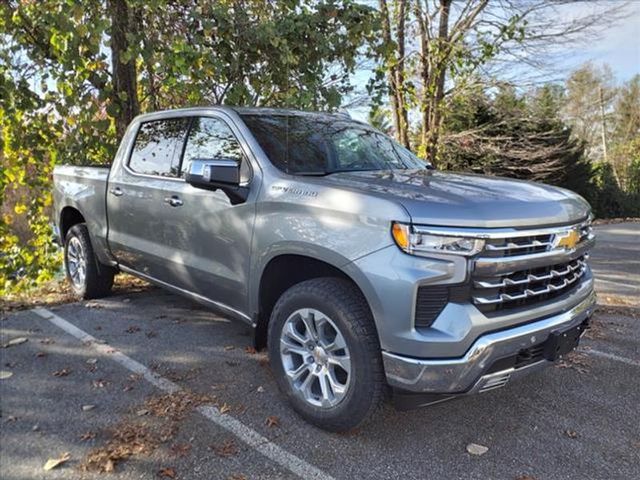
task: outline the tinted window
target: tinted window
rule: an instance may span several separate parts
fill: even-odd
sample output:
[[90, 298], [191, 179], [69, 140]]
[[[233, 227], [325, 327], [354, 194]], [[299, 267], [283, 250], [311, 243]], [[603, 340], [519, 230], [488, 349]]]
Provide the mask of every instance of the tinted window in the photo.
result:
[[236, 161], [241, 167], [241, 180], [244, 181], [248, 179], [250, 172], [249, 168], [241, 147], [237, 139], [227, 124], [223, 121], [215, 118], [203, 117], [196, 117], [193, 121], [186, 144], [183, 162], [183, 176], [188, 166], [190, 161], [198, 159], [202, 160], [209, 159], [224, 159]]
[[171, 119], [166, 120], [146, 122], [141, 125], [137, 134], [129, 165], [132, 170], [138, 173], [161, 176], [174, 177], [178, 175], [181, 152], [188, 125], [188, 119]]
[[396, 169], [427, 169], [427, 164], [406, 150], [400, 151], [399, 146], [387, 136], [356, 122], [323, 115], [255, 115], [247, 114], [241, 116], [270, 160], [276, 167], [286, 172], [296, 174], [327, 174], [340, 171], [388, 170]]

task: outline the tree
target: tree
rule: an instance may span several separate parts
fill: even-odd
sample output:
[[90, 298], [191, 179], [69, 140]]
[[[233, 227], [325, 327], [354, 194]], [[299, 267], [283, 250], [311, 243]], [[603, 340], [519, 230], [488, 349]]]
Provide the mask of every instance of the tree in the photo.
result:
[[638, 167], [640, 163], [640, 75], [636, 75], [619, 89], [615, 101], [612, 113], [611, 150], [611, 162], [623, 189], [630, 192], [640, 193], [637, 189]]
[[[373, 9], [352, 0], [228, 0], [202, 3], [192, 0], [87, 0], [79, 3], [62, 0], [19, 1], [6, 0], [0, 4], [0, 125], [3, 145], [0, 179], [0, 197], [3, 203], [0, 236], [0, 293], [16, 283], [16, 272], [21, 271], [26, 282], [51, 276], [53, 268], [48, 212], [51, 203], [50, 178], [54, 163], [109, 163], [120, 138], [131, 119], [140, 112], [193, 105], [219, 104], [284, 106], [328, 110], [339, 108], [343, 96], [352, 90], [350, 79], [362, 48], [378, 28]], [[27, 239], [15, 234], [25, 226], [33, 234]]]
[[593, 162], [605, 160], [605, 150], [606, 141], [610, 134], [609, 129], [611, 125], [611, 113], [616, 91], [613, 81], [613, 74], [609, 66], [605, 65], [600, 68], [591, 63], [587, 63], [569, 75], [567, 82], [567, 97], [564, 109], [564, 114], [568, 122], [572, 126], [575, 136], [587, 144], [587, 155]]
[[586, 196], [590, 196], [592, 168], [584, 156], [584, 144], [572, 136], [571, 129], [561, 120], [560, 113], [563, 98], [559, 87], [548, 85], [520, 96], [512, 86], [504, 85], [491, 97], [477, 88], [471, 100], [466, 95], [455, 98], [454, 103], [457, 107], [444, 124], [447, 134], [443, 139], [441, 162], [443, 168], [538, 181], [568, 188]]
[[[493, 79], [491, 69], [508, 62], [512, 70], [515, 62], [540, 66], [540, 62], [554, 45], [565, 44], [594, 35], [602, 25], [608, 25], [622, 14], [625, 4], [604, 4], [591, 13], [563, 20], [561, 7], [572, 4], [573, 0], [549, 2], [545, 0], [465, 0], [456, 3], [451, 0], [380, 0], [379, 9], [383, 26], [383, 46], [379, 48], [380, 68], [372, 86], [388, 92], [396, 136], [405, 146], [410, 135], [410, 126], [403, 118], [412, 118], [411, 110], [418, 110], [420, 119], [417, 151], [433, 163], [437, 162], [442, 127], [445, 117], [449, 114], [450, 100], [456, 92], [472, 88], [475, 81]], [[417, 39], [412, 42], [405, 41], [411, 37]]]

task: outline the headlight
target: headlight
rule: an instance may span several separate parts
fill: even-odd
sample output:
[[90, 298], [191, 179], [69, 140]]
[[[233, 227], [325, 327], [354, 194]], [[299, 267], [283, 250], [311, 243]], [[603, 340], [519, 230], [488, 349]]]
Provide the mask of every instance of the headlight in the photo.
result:
[[456, 236], [450, 236], [420, 232], [415, 231], [411, 225], [393, 222], [392, 227], [392, 235], [396, 244], [407, 253], [417, 255], [424, 255], [430, 253], [440, 253], [470, 256], [480, 252], [484, 246], [484, 240], [480, 239]]

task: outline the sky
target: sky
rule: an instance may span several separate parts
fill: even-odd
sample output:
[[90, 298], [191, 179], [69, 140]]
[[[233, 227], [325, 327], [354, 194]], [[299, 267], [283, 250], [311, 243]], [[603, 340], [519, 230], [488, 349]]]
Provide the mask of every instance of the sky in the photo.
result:
[[[640, 0], [630, 0], [624, 16], [614, 24], [607, 28], [600, 34], [600, 38], [585, 45], [579, 45], [565, 52], [559, 61], [557, 66], [568, 73], [588, 61], [598, 64], [606, 63], [610, 65], [617, 81], [626, 81], [635, 75], [640, 73]], [[578, 5], [566, 6], [578, 14], [582, 10], [587, 10], [592, 7], [586, 1], [582, 6]], [[601, 3], [613, 3], [621, 2], [621, 0], [609, 0], [609, 2], [598, 2]]]

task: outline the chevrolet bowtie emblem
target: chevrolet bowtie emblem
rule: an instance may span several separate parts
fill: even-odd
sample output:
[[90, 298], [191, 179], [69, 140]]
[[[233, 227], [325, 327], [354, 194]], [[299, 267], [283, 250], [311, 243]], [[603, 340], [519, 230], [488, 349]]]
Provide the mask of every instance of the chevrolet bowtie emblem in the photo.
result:
[[580, 239], [580, 233], [576, 230], [570, 230], [561, 234], [557, 234], [553, 245], [557, 248], [563, 247], [567, 249], [574, 249], [578, 243]]

